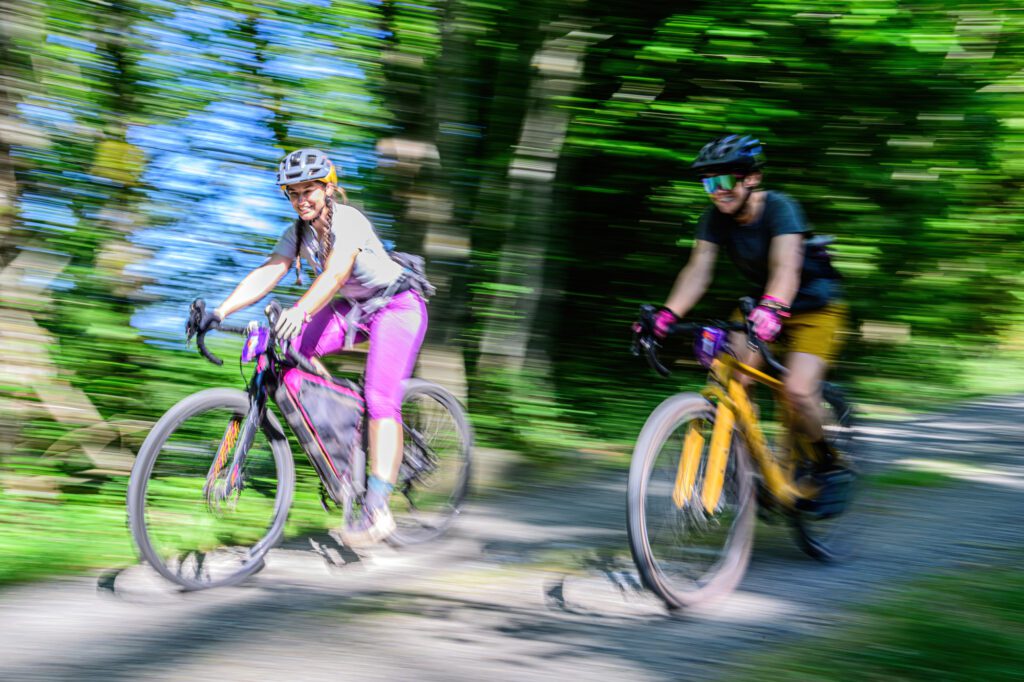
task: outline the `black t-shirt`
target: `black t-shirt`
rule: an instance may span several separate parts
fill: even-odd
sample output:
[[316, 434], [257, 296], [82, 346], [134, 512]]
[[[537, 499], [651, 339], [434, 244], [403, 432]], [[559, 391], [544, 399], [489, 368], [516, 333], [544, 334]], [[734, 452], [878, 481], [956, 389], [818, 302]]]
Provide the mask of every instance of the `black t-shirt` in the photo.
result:
[[832, 265], [830, 257], [823, 244], [819, 244], [805, 221], [800, 205], [785, 194], [774, 191], [766, 191], [762, 215], [751, 225], [741, 225], [732, 216], [722, 213], [713, 205], [706, 210], [699, 221], [696, 237], [723, 247], [741, 274], [760, 289], [752, 294], [758, 298], [763, 292], [768, 276], [770, 242], [773, 237], [786, 234], [805, 234], [805, 252], [799, 291], [791, 306], [794, 311], [804, 311], [819, 308], [841, 297], [840, 274]]

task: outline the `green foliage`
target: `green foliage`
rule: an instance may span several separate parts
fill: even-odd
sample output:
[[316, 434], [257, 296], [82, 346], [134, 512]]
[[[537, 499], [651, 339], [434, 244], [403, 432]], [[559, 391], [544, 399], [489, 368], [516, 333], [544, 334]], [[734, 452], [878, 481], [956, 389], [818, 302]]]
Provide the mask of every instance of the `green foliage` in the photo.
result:
[[65, 498], [53, 503], [43, 503], [29, 499], [17, 499], [7, 495], [0, 495], [0, 509], [6, 521], [0, 528], [0, 547], [5, 560], [0, 563], [0, 584], [26, 581], [57, 574], [75, 574], [91, 568], [108, 568], [126, 565], [135, 559], [130, 539], [125, 529], [124, 488], [122, 483], [120, 493], [112, 489], [106, 489], [100, 493]]
[[[1023, 63], [1018, 16], [992, 4], [966, 9], [953, 2], [928, 5], [850, 1], [823, 12], [812, 3], [762, 2], [752, 6], [695, 3], [677, 13], [658, 16], [656, 5], [644, 25], [609, 15], [606, 26], [625, 25], [596, 49], [587, 73], [588, 91], [563, 105], [574, 115], [562, 178], [567, 199], [571, 264], [563, 338], [574, 328], [623, 329], [638, 301], [663, 301], [675, 273], [685, 260], [698, 217], [708, 202], [685, 168], [706, 140], [733, 130], [759, 135], [767, 144], [767, 186], [786, 191], [802, 203], [814, 228], [839, 237], [835, 250], [857, 326], [865, 321], [906, 328], [910, 342], [879, 344], [870, 338], [852, 340], [845, 355], [848, 377], [862, 383], [858, 394], [870, 400], [903, 402], [913, 393], [922, 402], [965, 392], [970, 382], [964, 361], [981, 357], [978, 336], [1006, 338], [1021, 316], [1015, 293], [1021, 288], [1021, 206], [1016, 190], [1023, 177], [1005, 150], [1021, 146], [1020, 126], [1007, 104], [1023, 104], [1022, 91], [1012, 85]], [[695, 314], [724, 315], [745, 287], [721, 263], [715, 288]], [[578, 350], [593, 363], [582, 363], [574, 383], [589, 383], [591, 365], [622, 352], [618, 335], [608, 334]], [[604, 284], [614, 272], [615, 289]]]

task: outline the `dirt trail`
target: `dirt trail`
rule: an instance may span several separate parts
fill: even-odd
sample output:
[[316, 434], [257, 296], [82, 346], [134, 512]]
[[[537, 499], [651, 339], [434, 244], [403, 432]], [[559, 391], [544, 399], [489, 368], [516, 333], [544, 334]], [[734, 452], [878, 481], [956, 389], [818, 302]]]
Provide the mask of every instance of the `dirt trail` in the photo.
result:
[[864, 424], [858, 438], [870, 457], [889, 466], [935, 470], [958, 478], [954, 485], [926, 488], [890, 487], [883, 502], [871, 508], [863, 554], [848, 565], [824, 566], [802, 556], [783, 527], [760, 524], [752, 565], [738, 592], [710, 609], [680, 617], [669, 616], [654, 599], [637, 590], [624, 536], [624, 475], [535, 490], [526, 495], [505, 495], [472, 505], [451, 537], [432, 546], [398, 552], [382, 548], [364, 557], [328, 551], [335, 564], [311, 550], [307, 540], [275, 551], [266, 570], [241, 587], [188, 595], [176, 594], [142, 568], [0, 592], [0, 680], [209, 680], [320, 679], [520, 680], [561, 678], [635, 680], [727, 678], [740, 654], [836, 625], [850, 605], [880, 597], [918, 575], [961, 564], [995, 563], [1024, 542], [1024, 459], [1024, 398], [1004, 398], [969, 404], [945, 414], [901, 422]]

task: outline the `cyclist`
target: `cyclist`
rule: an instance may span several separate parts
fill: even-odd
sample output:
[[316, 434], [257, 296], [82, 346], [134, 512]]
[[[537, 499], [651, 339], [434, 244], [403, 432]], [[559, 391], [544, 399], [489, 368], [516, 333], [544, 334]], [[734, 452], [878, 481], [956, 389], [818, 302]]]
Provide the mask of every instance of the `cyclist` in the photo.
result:
[[[712, 204], [702, 214], [697, 229], [695, 243], [687, 264], [681, 270], [664, 305], [654, 315], [654, 335], [664, 339], [670, 326], [688, 313], [702, 297], [711, 282], [718, 250], [723, 247], [741, 274], [754, 285], [757, 304], [748, 317], [758, 338], [766, 342], [779, 341], [788, 371], [784, 381], [792, 427], [811, 441], [821, 467], [816, 473], [828, 480], [827, 472], [839, 470], [838, 455], [824, 438], [821, 385], [830, 364], [835, 360], [840, 343], [839, 334], [846, 326], [849, 311], [841, 299], [840, 273], [833, 267], [824, 245], [828, 240], [813, 237], [797, 202], [781, 192], [761, 189], [764, 146], [751, 135], [728, 135], [705, 144], [691, 167], [701, 180]], [[741, 335], [735, 335], [729, 342], [741, 361], [756, 366], [760, 363], [759, 353], [749, 348]]]
[[413, 277], [390, 257], [366, 216], [348, 204], [345, 193], [337, 184], [337, 169], [323, 151], [307, 148], [288, 153], [278, 165], [276, 181], [298, 215], [294, 222], [286, 229], [266, 261], [247, 275], [217, 308], [206, 315], [199, 330], [210, 329], [231, 314], [258, 301], [273, 290], [294, 263], [301, 284], [300, 256], [306, 259], [317, 275], [305, 293], [292, 308], [283, 311], [274, 328], [279, 340], [291, 341], [305, 357], [317, 357], [351, 348], [356, 339], [372, 338], [363, 379], [369, 422], [369, 452], [371, 471], [362, 514], [340, 532], [345, 543], [352, 546], [366, 545], [386, 538], [396, 527], [387, 503], [398, 475], [402, 454], [401, 402], [403, 381], [410, 376], [428, 324], [423, 294]]

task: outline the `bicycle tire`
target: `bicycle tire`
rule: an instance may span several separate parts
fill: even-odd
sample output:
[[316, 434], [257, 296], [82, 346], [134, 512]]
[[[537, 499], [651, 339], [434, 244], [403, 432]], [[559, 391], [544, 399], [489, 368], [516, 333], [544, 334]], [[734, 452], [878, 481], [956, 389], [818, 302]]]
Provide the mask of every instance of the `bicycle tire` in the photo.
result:
[[819, 518], [812, 514], [797, 511], [791, 519], [799, 547], [808, 555], [826, 563], [845, 561], [853, 557], [857, 549], [857, 540], [861, 526], [854, 512], [858, 502], [863, 500], [866, 475], [863, 462], [858, 458], [853, 440], [854, 420], [852, 407], [836, 385], [827, 382], [823, 384], [822, 396], [827, 416], [825, 427], [826, 435], [836, 449], [842, 454], [844, 463], [854, 472], [855, 478], [854, 486], [842, 514], [827, 519]]
[[[728, 594], [741, 580], [746, 570], [752, 549], [756, 506], [752, 466], [738, 430], [734, 430], [723, 494], [713, 516], [709, 516], [695, 495], [681, 507], [669, 499], [668, 504], [656, 504], [652, 495], [674, 486], [663, 479], [662, 472], [674, 481], [677, 467], [669, 457], [668, 467], [656, 467], [667, 444], [675, 444], [678, 433], [680, 442], [691, 424], [709, 431], [715, 420], [716, 407], [697, 393], [671, 395], [651, 413], [640, 434], [632, 456], [627, 493], [627, 524], [630, 549], [644, 585], [660, 597], [670, 609], [690, 608]], [[719, 526], [727, 521], [720, 558], [711, 561], [709, 566], [694, 569], [687, 565], [689, 552], [699, 561], [707, 552], [699, 546], [695, 535], [684, 537], [683, 533]], [[650, 518], [662, 518], [667, 521], [671, 531], [668, 538], [661, 538], [660, 528], [651, 529]], [[694, 490], [699, 490], [708, 449], [705, 443], [701, 456]], [[658, 531], [657, 537], [652, 537], [652, 530]], [[694, 538], [692, 545], [684, 540]], [[651, 482], [657, 472], [658, 480]], [[667, 514], [660, 513], [663, 506]]]
[[422, 379], [409, 379], [405, 384], [402, 409], [403, 429], [403, 462], [391, 504], [397, 527], [388, 540], [391, 545], [400, 546], [422, 543], [443, 535], [460, 512], [469, 491], [472, 465], [473, 432], [466, 411], [454, 395], [441, 386]]
[[[286, 436], [273, 413], [268, 409], [246, 457], [246, 486], [239, 495], [229, 514], [201, 513], [210, 510], [202, 487], [207, 481], [212, 457], [223, 435], [215, 436], [212, 450], [204, 450], [199, 444], [211, 441], [207, 436], [225, 432], [223, 415], [243, 421], [250, 407], [248, 394], [237, 389], [215, 388], [198, 392], [179, 401], [154, 425], [141, 447], [129, 480], [127, 499], [129, 528], [142, 559], [164, 577], [187, 591], [237, 584], [263, 567], [266, 554], [281, 539], [294, 493], [294, 464]], [[169, 522], [169, 537], [194, 537], [199, 547], [178, 549], [165, 546], [160, 537], [164, 520]], [[258, 518], [267, 517], [266, 528], [260, 520], [250, 528], [235, 529], [226, 524], [233, 519], [244, 522], [250, 509], [258, 511]], [[257, 539], [248, 547], [226, 544], [240, 537]], [[176, 435], [194, 440], [169, 445]], [[186, 519], [188, 511], [199, 511], [198, 520]], [[178, 462], [189, 467], [180, 474], [173, 467]], [[240, 514], [237, 508], [244, 496], [247, 506]], [[268, 459], [273, 461], [273, 480], [269, 475]], [[205, 547], [223, 539], [225, 546]], [[147, 501], [153, 502], [152, 509], [147, 508]], [[266, 499], [272, 491], [273, 501]]]

